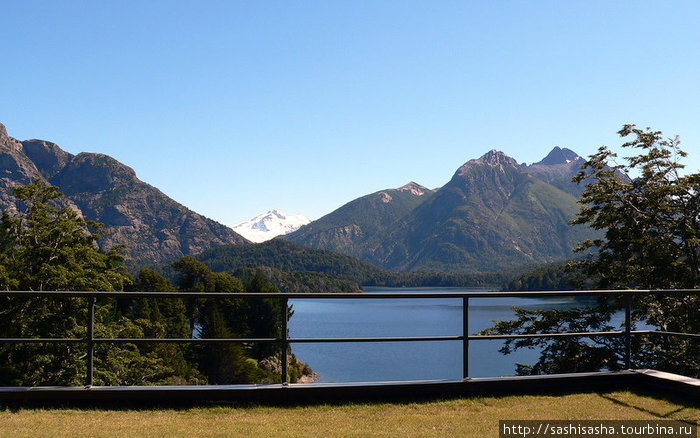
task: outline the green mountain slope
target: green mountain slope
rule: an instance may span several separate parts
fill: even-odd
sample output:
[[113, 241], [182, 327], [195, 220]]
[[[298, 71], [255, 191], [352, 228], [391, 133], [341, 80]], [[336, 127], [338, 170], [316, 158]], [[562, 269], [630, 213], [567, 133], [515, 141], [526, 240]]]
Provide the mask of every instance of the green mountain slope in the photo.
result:
[[349, 280], [359, 284], [365, 284], [383, 280], [389, 273], [371, 264], [349, 256], [331, 251], [308, 248], [298, 244], [277, 238], [260, 244], [236, 245], [217, 246], [194, 257], [206, 264], [213, 271], [233, 271], [243, 268], [254, 266], [264, 266], [290, 272], [312, 272], [324, 274], [338, 279]]
[[[237, 276], [245, 276], [245, 272], [253, 272], [261, 268], [268, 279], [283, 291], [296, 292], [317, 291], [358, 291], [360, 286], [416, 287], [435, 286], [490, 287], [511, 279], [513, 273], [483, 274], [454, 274], [419, 272], [395, 273], [387, 271], [353, 257], [331, 251], [308, 248], [298, 244], [278, 238], [259, 244], [229, 245], [213, 248], [195, 257], [215, 272], [230, 271]], [[165, 275], [174, 276], [171, 271]]]
[[359, 256], [364, 252], [366, 242], [378, 235], [386, 231], [389, 226], [409, 213], [432, 195], [432, 191], [418, 184], [412, 182], [400, 188], [383, 190], [361, 197], [346, 204], [329, 214], [301, 228], [293, 233], [284, 236], [285, 239], [310, 247], [341, 252], [348, 255]]
[[453, 272], [467, 270], [491, 272], [524, 264], [551, 262], [568, 258], [575, 243], [590, 234], [589, 229], [569, 226], [568, 222], [578, 210], [576, 198], [522, 171], [515, 160], [498, 151], [491, 151], [478, 159], [469, 161], [457, 171], [451, 181], [443, 187], [430, 199], [418, 207], [395, 227], [391, 233], [368, 248], [367, 256], [380, 266], [394, 270], [412, 270], [417, 268]]

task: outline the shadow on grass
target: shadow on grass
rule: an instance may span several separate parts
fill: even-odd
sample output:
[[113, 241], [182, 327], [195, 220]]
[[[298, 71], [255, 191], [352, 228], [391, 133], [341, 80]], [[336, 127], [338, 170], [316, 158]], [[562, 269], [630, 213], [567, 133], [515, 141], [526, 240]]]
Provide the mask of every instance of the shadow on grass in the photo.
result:
[[671, 419], [693, 425], [697, 423], [693, 420], [687, 420], [672, 417], [683, 412], [688, 412], [694, 409], [700, 409], [700, 401], [680, 394], [671, 393], [654, 390], [638, 388], [630, 388], [629, 391], [633, 394], [640, 397], [648, 397], [659, 401], [663, 401], [675, 405], [681, 405], [681, 407], [664, 412], [653, 410], [641, 405], [633, 404], [626, 400], [623, 400], [608, 393], [598, 393], [599, 397], [610, 402], [629, 409], [633, 409], [655, 417], [659, 419]]

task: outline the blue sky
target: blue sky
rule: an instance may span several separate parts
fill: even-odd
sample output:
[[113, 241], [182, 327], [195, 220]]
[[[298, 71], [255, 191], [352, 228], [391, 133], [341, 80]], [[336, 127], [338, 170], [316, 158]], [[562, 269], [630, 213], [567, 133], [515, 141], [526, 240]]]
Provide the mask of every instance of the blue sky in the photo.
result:
[[620, 145], [616, 132], [625, 123], [650, 126], [671, 137], [680, 134], [691, 172], [700, 169], [700, 2], [562, 1], [157, 1], [69, 1], [3, 0], [0, 18], [0, 119], [13, 137], [50, 139], [71, 153], [94, 152], [107, 153], [133, 168], [139, 177], [195, 211], [229, 225], [275, 208], [316, 218], [359, 196], [414, 181], [432, 188], [445, 184], [460, 165], [494, 148], [528, 164], [544, 157], [554, 146], [568, 147], [583, 155], [593, 154], [599, 145]]

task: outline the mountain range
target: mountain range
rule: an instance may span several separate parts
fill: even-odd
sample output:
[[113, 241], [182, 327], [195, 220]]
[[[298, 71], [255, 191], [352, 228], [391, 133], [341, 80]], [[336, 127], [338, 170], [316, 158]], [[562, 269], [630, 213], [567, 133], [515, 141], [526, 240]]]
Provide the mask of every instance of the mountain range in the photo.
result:
[[452, 272], [492, 272], [517, 266], [555, 262], [572, 258], [571, 250], [577, 242], [596, 235], [589, 227], [568, 225], [578, 210], [577, 197], [581, 190], [570, 178], [578, 172], [584, 160], [571, 150], [556, 147], [540, 162], [529, 165], [520, 165], [512, 158], [494, 149], [479, 158], [468, 161], [458, 169], [448, 183], [436, 190], [429, 190], [413, 182], [398, 189], [380, 191], [349, 202], [335, 211], [284, 237], [291, 241], [315, 248], [335, 250], [356, 257], [392, 271], [422, 270]]
[[[382, 190], [359, 198], [281, 238], [313, 249], [330, 250], [360, 259], [382, 269], [396, 272], [423, 271], [458, 273], [495, 272], [523, 266], [562, 261], [571, 258], [573, 245], [584, 239], [598, 236], [589, 227], [568, 225], [580, 207], [576, 201], [583, 188], [571, 182], [571, 177], [578, 173], [584, 160], [571, 150], [555, 147], [543, 160], [530, 165], [520, 164], [502, 152], [493, 150], [460, 166], [444, 186], [431, 190], [413, 181], [399, 188]], [[104, 248], [123, 243], [128, 247], [130, 265], [166, 263], [185, 255], [195, 255], [214, 248], [250, 244], [249, 240], [227, 227], [192, 211], [136, 177], [134, 170], [105, 154], [91, 153], [70, 154], [55, 144], [44, 140], [17, 140], [9, 136], [4, 126], [0, 123], [0, 209], [13, 209], [12, 187], [39, 179], [57, 186], [66, 196], [63, 202], [87, 219], [104, 223], [106, 234], [100, 244]], [[247, 222], [247, 228], [268, 233], [276, 227], [279, 233], [302, 224], [303, 219], [274, 210]], [[278, 257], [298, 257], [302, 250], [272, 245], [265, 250], [281, 252]], [[235, 261], [254, 260], [238, 251]], [[285, 269], [284, 263], [268, 264], [278, 269]], [[313, 257], [328, 258], [328, 252]], [[340, 265], [349, 266], [351, 262], [343, 261]], [[291, 217], [293, 224], [285, 224]]]
[[101, 247], [108, 248], [118, 244], [125, 244], [128, 249], [127, 257], [131, 264], [152, 264], [171, 261], [184, 255], [196, 254], [219, 245], [249, 243], [246, 239], [227, 227], [190, 210], [167, 196], [156, 188], [138, 179], [133, 169], [104, 154], [90, 153], [70, 154], [51, 142], [40, 140], [19, 141], [9, 136], [4, 125], [0, 124], [0, 209], [13, 208], [12, 187], [39, 179], [56, 186], [66, 197], [65, 202], [85, 218], [104, 223], [105, 236], [100, 242]]

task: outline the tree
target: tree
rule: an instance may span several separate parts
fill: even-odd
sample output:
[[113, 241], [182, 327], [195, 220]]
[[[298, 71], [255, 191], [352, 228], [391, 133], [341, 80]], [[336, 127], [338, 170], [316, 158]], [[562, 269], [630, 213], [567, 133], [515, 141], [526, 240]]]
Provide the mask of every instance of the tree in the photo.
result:
[[101, 237], [102, 225], [93, 221], [86, 221], [69, 207], [57, 207], [61, 194], [55, 187], [38, 180], [27, 185], [14, 188], [13, 193], [18, 202], [14, 213], [7, 209], [3, 212], [0, 224], [0, 265], [4, 267], [0, 272], [0, 287], [6, 289], [38, 291], [47, 290], [102, 290], [106, 291], [121, 290], [130, 279], [121, 266], [123, 246], [116, 246], [106, 252], [98, 250], [97, 243]]
[[[586, 224], [605, 233], [603, 238], [584, 241], [574, 251], [585, 255], [583, 260], [571, 262], [569, 266], [599, 280], [596, 287], [603, 289], [691, 289], [700, 287], [700, 173], [683, 174], [681, 160], [688, 154], [680, 150], [680, 139], [663, 139], [661, 132], [625, 124], [618, 134], [632, 139], [621, 146], [640, 151], [618, 163], [618, 155], [603, 146], [586, 163], [573, 181], [586, 184], [580, 200], [581, 210], [572, 224]], [[623, 355], [621, 342], [610, 338], [594, 338], [589, 342], [577, 340], [526, 339], [506, 342], [503, 352], [507, 353], [518, 348], [539, 346], [544, 348], [539, 360], [533, 367], [521, 367], [518, 372], [527, 373], [580, 371], [582, 367], [620, 369]], [[518, 310], [518, 320], [499, 323], [483, 333], [530, 333], [555, 331], [563, 326], [578, 331], [615, 329], [610, 322], [621, 303], [601, 299], [597, 310], [581, 309], [566, 312]], [[700, 297], [677, 294], [663, 296], [647, 294], [635, 300], [633, 321], [643, 321], [668, 332], [700, 333]], [[639, 367], [649, 367], [696, 376], [700, 375], [700, 351], [697, 340], [682, 338], [655, 337], [647, 339], [635, 339], [633, 362]]]
[[[178, 298], [140, 298], [136, 299], [117, 299], [117, 305], [123, 315], [141, 329], [143, 336], [157, 338], [190, 338], [193, 333], [188, 320], [185, 300]], [[162, 365], [172, 369], [174, 374], [166, 376], [165, 382], [171, 384], [194, 384], [207, 382], [203, 376], [199, 373], [193, 360], [187, 360], [196, 356], [196, 348], [192, 345], [186, 344], [156, 343], [139, 345], [139, 352], [143, 355], [150, 355], [162, 359]], [[128, 290], [146, 292], [174, 292], [178, 289], [168, 280], [151, 269], [142, 268]]]
[[[284, 306], [280, 300], [270, 299], [251, 299], [244, 303], [245, 308], [244, 315], [245, 315], [246, 335], [254, 338], [271, 337], [281, 337], [282, 331], [281, 321], [284, 316]], [[261, 269], [257, 269], [254, 275], [245, 283], [246, 292], [272, 293], [279, 292], [278, 288], [268, 281]], [[252, 346], [251, 351], [254, 357], [259, 360], [278, 354], [279, 347], [274, 344], [257, 343]], [[292, 312], [290, 306], [287, 312], [287, 317], [291, 317]]]
[[[47, 290], [104, 291], [121, 290], [130, 278], [122, 269], [121, 246], [105, 252], [98, 249], [97, 242], [100, 237], [101, 224], [84, 220], [69, 207], [59, 207], [60, 194], [55, 187], [39, 180], [27, 185], [14, 188], [13, 193], [17, 200], [14, 211], [6, 208], [0, 221], [0, 288], [7, 290], [43, 291]], [[5, 337], [56, 337], [85, 338], [86, 301], [75, 297], [68, 299], [3, 297], [0, 304], [0, 333]], [[0, 348], [0, 381], [4, 384], [38, 385], [43, 384], [83, 384], [85, 365], [81, 358], [84, 353], [71, 344], [41, 346], [34, 344], [17, 346], [4, 344]]]
[[[258, 368], [258, 362], [247, 357], [239, 343], [227, 343], [225, 344], [208, 344], [203, 348], [201, 365], [202, 371], [207, 375], [209, 384], [228, 384], [257, 382], [262, 378], [264, 371]], [[234, 336], [221, 313], [217, 308], [213, 306], [205, 318], [201, 335], [205, 338], [230, 338]]]
[[[604, 146], [585, 163], [582, 171], [574, 178], [575, 182], [589, 181], [579, 202], [583, 205], [573, 224], [587, 224], [596, 229], [605, 231], [605, 239], [583, 241], [575, 252], [585, 252], [592, 248], [597, 248], [597, 255], [575, 264], [589, 274], [600, 276], [600, 288], [626, 288], [630, 287], [654, 289], [694, 288], [700, 285], [700, 173], [685, 175], [679, 173], [684, 167], [679, 160], [688, 155], [679, 148], [679, 138], [663, 140], [661, 132], [637, 129], [632, 125], [626, 125], [618, 133], [623, 137], [634, 136], [633, 140], [623, 143], [622, 147], [640, 149], [640, 154], [624, 158], [624, 164], [616, 164], [617, 155]], [[632, 180], [624, 175], [636, 176]]]
[[[124, 311], [131, 319], [145, 319], [162, 324], [165, 337], [187, 337], [191, 336], [192, 331], [186, 317], [187, 311], [184, 300], [173, 298], [162, 299], [146, 298], [140, 298], [135, 300], [119, 300], [127, 302]], [[142, 268], [128, 290], [146, 292], [174, 292], [178, 289], [168, 280], [151, 269]]]

